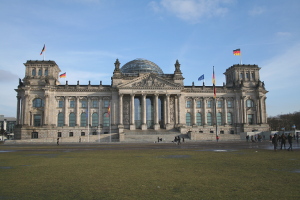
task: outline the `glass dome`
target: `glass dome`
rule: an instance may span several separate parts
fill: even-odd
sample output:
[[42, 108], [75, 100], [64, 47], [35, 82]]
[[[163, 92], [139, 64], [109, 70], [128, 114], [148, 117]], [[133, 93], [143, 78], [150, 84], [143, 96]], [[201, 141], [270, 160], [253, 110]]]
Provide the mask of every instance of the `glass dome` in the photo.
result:
[[127, 63], [121, 67], [121, 72], [124, 73], [152, 73], [163, 74], [163, 72], [159, 66], [152, 62], [144, 59], [136, 59]]

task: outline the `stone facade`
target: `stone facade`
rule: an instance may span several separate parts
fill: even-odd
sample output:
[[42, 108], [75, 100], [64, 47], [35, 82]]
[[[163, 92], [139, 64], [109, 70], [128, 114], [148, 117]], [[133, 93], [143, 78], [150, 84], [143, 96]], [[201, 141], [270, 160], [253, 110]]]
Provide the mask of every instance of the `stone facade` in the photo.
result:
[[[197, 135], [216, 134], [224, 135], [255, 131], [268, 131], [266, 108], [266, 92], [264, 83], [260, 81], [259, 72], [260, 68], [256, 65], [233, 65], [225, 71], [226, 83], [222, 86], [216, 86], [217, 95], [214, 99], [213, 86], [185, 86], [179, 62], [175, 62], [175, 70], [173, 74], [164, 74], [160, 68], [150, 61], [140, 59], [132, 68], [129, 74], [124, 67], [120, 68], [120, 62], [116, 59], [111, 85], [102, 85], [101, 80], [99, 85], [80, 85], [78, 80], [77, 85], [61, 84], [59, 80], [60, 67], [53, 61], [34, 61], [30, 60], [25, 63], [26, 70], [25, 77], [20, 81], [17, 90], [17, 123], [15, 131], [15, 139], [50, 139], [57, 138], [89, 141], [90, 137], [94, 141], [100, 140], [104, 133], [113, 135], [115, 140], [126, 141], [126, 136], [131, 132], [151, 133], [151, 131], [171, 131], [185, 136], [190, 139], [195, 140]], [[131, 66], [126, 65], [127, 71]], [[147, 71], [142, 70], [147, 67]], [[156, 70], [151, 71], [152, 67]]]

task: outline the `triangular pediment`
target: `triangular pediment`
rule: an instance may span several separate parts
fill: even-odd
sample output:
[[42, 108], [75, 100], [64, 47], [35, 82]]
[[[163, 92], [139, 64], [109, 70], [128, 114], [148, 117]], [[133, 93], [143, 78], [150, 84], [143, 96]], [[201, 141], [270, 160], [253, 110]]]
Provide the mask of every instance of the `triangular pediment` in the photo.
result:
[[120, 88], [160, 88], [180, 88], [180, 85], [173, 83], [167, 80], [163, 79], [163, 77], [158, 76], [155, 74], [146, 74], [129, 81], [131, 82], [124, 83], [118, 86]]

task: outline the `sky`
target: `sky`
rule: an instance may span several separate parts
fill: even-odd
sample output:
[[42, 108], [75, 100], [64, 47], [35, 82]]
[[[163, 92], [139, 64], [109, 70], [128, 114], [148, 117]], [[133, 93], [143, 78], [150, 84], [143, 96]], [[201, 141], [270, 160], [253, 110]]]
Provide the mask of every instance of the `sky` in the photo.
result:
[[[205, 75], [205, 85], [211, 86], [212, 69], [214, 65], [217, 86], [221, 86], [225, 80], [224, 71], [235, 64], [257, 64], [260, 68], [260, 80], [264, 81], [267, 92], [267, 115], [272, 116], [300, 111], [300, 79], [299, 75], [300, 59], [300, 11], [300, 0], [143, 0], [0, 0], [0, 86], [1, 90], [0, 107], [0, 114], [10, 117], [16, 117], [17, 94], [15, 90], [19, 82], [19, 78], [24, 79], [25, 69], [24, 63], [28, 60], [54, 60], [63, 72], [67, 73], [66, 79], [60, 79], [60, 83], [77, 84], [78, 79], [81, 85], [86, 85], [90, 80], [93, 85], [99, 84], [110, 85], [116, 59], [120, 60], [121, 66], [132, 60], [139, 58], [150, 60], [156, 64], [166, 73], [173, 74], [175, 69], [174, 65], [177, 59], [181, 65], [185, 85], [202, 85], [202, 81], [198, 81], [198, 76]], [[233, 50], [241, 48], [242, 56], [233, 56]], [[39, 55], [45, 43], [46, 49], [43, 55]]]

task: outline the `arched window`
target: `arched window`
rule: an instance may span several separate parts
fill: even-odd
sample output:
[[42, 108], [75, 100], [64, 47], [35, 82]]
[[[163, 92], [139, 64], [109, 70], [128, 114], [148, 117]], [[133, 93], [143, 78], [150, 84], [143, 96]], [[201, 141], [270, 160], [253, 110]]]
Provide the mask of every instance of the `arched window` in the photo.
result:
[[212, 126], [212, 115], [209, 111], [209, 113], [207, 113], [207, 125]]
[[197, 113], [196, 118], [197, 127], [198, 126], [202, 126], [202, 117], [201, 113]]
[[187, 126], [191, 126], [191, 114], [190, 113], [186, 113], [186, 124]]
[[254, 107], [254, 102], [252, 101], [254, 100], [248, 99], [246, 103], [246, 104], [248, 108], [253, 107]]
[[32, 69], [32, 76], [36, 76], [36, 69]]
[[86, 127], [87, 125], [87, 113], [83, 112], [82, 114], [81, 112], [80, 121], [80, 126], [82, 127]]
[[41, 76], [42, 76], [42, 70], [40, 68], [38, 71], [38, 75]]
[[227, 114], [227, 123], [230, 125], [232, 125], [232, 114], [233, 113], [229, 112]]
[[75, 127], [76, 121], [76, 115], [74, 113], [70, 113], [69, 118], [69, 127]]
[[92, 126], [95, 127], [99, 125], [99, 120], [98, 113], [93, 113], [92, 116]]
[[222, 113], [220, 112], [218, 113], [217, 114], [217, 125], [222, 125]]
[[41, 98], [37, 98], [33, 100], [33, 107], [40, 108], [38, 107], [43, 107], [44, 105], [43, 104], [43, 100]]
[[103, 118], [103, 126], [105, 127], [109, 127], [110, 123], [109, 114], [108, 113], [104, 113]]
[[64, 113], [60, 112], [58, 115], [57, 121], [57, 125], [58, 127], [62, 127], [64, 124]]

